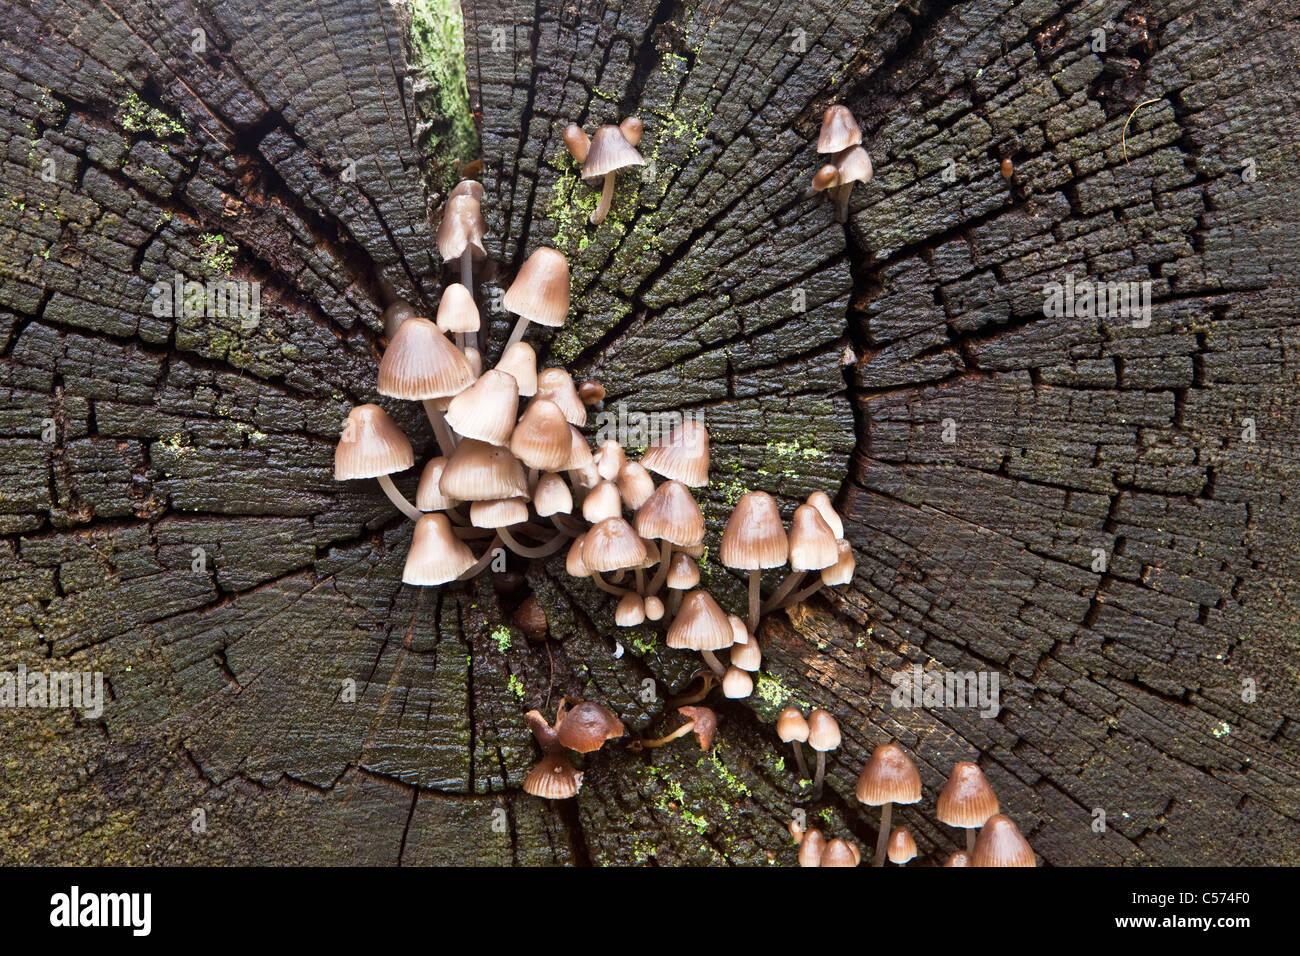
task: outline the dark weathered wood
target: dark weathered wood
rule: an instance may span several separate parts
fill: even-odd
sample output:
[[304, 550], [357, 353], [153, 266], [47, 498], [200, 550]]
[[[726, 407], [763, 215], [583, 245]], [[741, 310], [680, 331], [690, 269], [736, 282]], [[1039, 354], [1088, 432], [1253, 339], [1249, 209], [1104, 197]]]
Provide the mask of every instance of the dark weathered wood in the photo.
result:
[[[0, 844], [7, 862], [793, 863], [785, 822], [797, 805], [867, 842], [875, 824], [853, 801], [853, 780], [871, 748], [894, 737], [918, 759], [927, 801], [900, 812], [930, 860], [957, 846], [952, 831], [933, 822], [933, 797], [954, 759], [977, 759], [1046, 863], [1295, 863], [1299, 831], [1295, 608], [1297, 301], [1297, 19], [1263, 3], [1015, 4], [660, 2], [464, 5], [466, 62], [489, 199], [490, 296], [540, 242], [563, 248], [574, 267], [574, 315], [559, 336], [529, 332], [544, 356], [600, 379], [632, 411], [703, 409], [713, 439], [714, 483], [702, 499], [714, 534], [741, 490], [762, 486], [790, 505], [816, 487], [836, 491], [859, 562], [854, 586], [764, 622], [765, 674], [753, 699], [722, 704], [718, 748], [592, 754], [577, 805], [547, 806], [518, 790], [536, 755], [520, 717], [567, 694], [608, 703], [636, 733], [676, 725], [662, 704], [696, 666], [649, 628], [618, 631], [603, 595], [551, 565], [482, 578], [472, 589], [418, 592], [399, 583], [409, 530], [374, 485], [334, 483], [330, 451], [347, 408], [374, 395], [384, 283], [428, 308], [442, 283], [430, 223], [472, 143], [437, 2], [0, 2], [4, 203], [0, 208], [0, 669], [101, 669], [113, 693], [102, 717], [0, 708]], [[621, 177], [612, 213], [599, 230], [585, 224], [595, 200], [559, 141], [564, 122], [594, 126], [640, 114], [653, 175]], [[821, 109], [837, 100], [856, 111], [877, 169], [841, 228], [824, 202], [803, 201]], [[788, 700], [831, 709], [846, 734], [822, 802], [807, 804], [769, 722]], [[1153, 280], [1153, 323], [1043, 317], [1043, 283], [1065, 276]], [[261, 281], [260, 322], [153, 316], [149, 288], [174, 273]], [[1001, 713], [892, 708], [890, 675], [913, 664], [1001, 675]], [[529, 591], [547, 612], [549, 640], [533, 644], [510, 621]], [[740, 588], [712, 559], [708, 585], [734, 608]], [[423, 450], [431, 439], [416, 412], [387, 403]], [[496, 348], [509, 325], [492, 313]]]

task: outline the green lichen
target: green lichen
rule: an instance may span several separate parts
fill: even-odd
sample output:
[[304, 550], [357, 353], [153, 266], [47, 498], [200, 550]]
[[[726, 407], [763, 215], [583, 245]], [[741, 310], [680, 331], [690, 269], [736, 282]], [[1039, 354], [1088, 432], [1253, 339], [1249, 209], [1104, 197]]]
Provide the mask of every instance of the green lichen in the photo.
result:
[[508, 651], [512, 645], [511, 631], [506, 625], [499, 625], [493, 631], [491, 635], [497, 646], [499, 652], [504, 653]]
[[236, 253], [238, 248], [234, 242], [219, 234], [205, 233], [198, 240], [201, 251], [201, 260], [205, 268], [213, 273], [222, 273], [229, 274], [234, 265]]
[[464, 25], [460, 3], [455, 0], [409, 0], [411, 19], [410, 41], [412, 65], [420, 75], [414, 90], [421, 117], [429, 130], [429, 138], [422, 144], [429, 155], [438, 157], [442, 171], [443, 186], [448, 187], [458, 180], [461, 166], [478, 155], [478, 138], [470, 106], [466, 77]]
[[147, 134], [160, 139], [172, 136], [184, 136], [186, 131], [183, 125], [165, 113], [143, 102], [135, 91], [130, 91], [124, 98], [121, 105], [123, 112], [121, 123], [122, 127], [129, 132], [139, 134]]
[[524, 685], [517, 675], [510, 674], [507, 683], [508, 690], [514, 694], [519, 700], [523, 700], [525, 693]]

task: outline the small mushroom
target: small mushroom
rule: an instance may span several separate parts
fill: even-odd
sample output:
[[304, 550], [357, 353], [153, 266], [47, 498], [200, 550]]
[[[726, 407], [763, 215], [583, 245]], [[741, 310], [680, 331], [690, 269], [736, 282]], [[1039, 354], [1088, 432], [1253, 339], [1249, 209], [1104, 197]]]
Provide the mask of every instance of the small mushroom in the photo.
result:
[[973, 854], [977, 830], [999, 811], [998, 798], [977, 764], [963, 761], [955, 764], [948, 780], [938, 798], [936, 815], [939, 821], [954, 827], [966, 829], [966, 850], [968, 854]]
[[445, 413], [447, 424], [465, 438], [475, 439], [499, 446], [507, 446], [514, 428], [518, 404], [517, 384], [510, 374], [494, 369], [486, 372], [475, 382], [452, 399]]
[[567, 149], [576, 162], [580, 164], [585, 162], [590, 148], [590, 139], [584, 131], [576, 124], [570, 122], [563, 131], [563, 140]]
[[679, 611], [668, 629], [666, 640], [667, 647], [699, 651], [711, 670], [720, 678], [725, 679], [726, 670], [712, 652], [731, 646], [734, 642], [734, 634], [725, 614], [708, 592], [701, 589], [694, 589], [684, 597]]
[[881, 820], [873, 866], [882, 867], [886, 856], [893, 803], [907, 804], [918, 803], [921, 798], [921, 784], [919, 774], [913, 762], [897, 744], [892, 742], [875, 748], [858, 779], [856, 793], [859, 802], [871, 806], [881, 806]]
[[544, 756], [526, 777], [523, 786], [524, 791], [531, 795], [550, 800], [559, 800], [572, 798], [578, 794], [581, 788], [583, 776], [562, 753], [552, 753]]
[[467, 289], [473, 290], [472, 262], [486, 260], [486, 252], [483, 242], [485, 224], [479, 200], [470, 191], [448, 197], [444, 211], [444, 215], [436, 236], [439, 253], [444, 262], [458, 261], [460, 281]]
[[887, 848], [887, 856], [890, 862], [900, 865], [904, 865], [917, 856], [917, 846], [909, 830], [905, 827], [899, 827], [894, 829], [890, 836]]
[[417, 314], [413, 306], [404, 300], [398, 300], [385, 308], [381, 315], [381, 320], [385, 338], [390, 341], [405, 320]]
[[947, 867], [971, 867], [971, 863], [970, 856], [965, 852], [956, 852], [949, 856], [942, 866]]
[[1037, 863], [1033, 850], [1010, 818], [1002, 814], [995, 814], [981, 828], [975, 842], [974, 850], [970, 853], [971, 865], [978, 867], [1035, 867]]
[[657, 748], [694, 731], [701, 750], [707, 751], [712, 747], [717, 725], [716, 713], [708, 707], [687, 705], [678, 707], [678, 712], [686, 718], [686, 722], [664, 737], [645, 741], [635, 741], [629, 747], [635, 750]]
[[811, 775], [803, 754], [801, 743], [808, 741], [809, 725], [802, 713], [796, 707], [787, 707], [781, 711], [777, 719], [777, 733], [783, 743], [791, 743], [801, 780], [811, 779]]
[[457, 443], [434, 400], [455, 396], [475, 382], [474, 371], [463, 353], [428, 318], [412, 317], [403, 322], [386, 349], [379, 364], [377, 389], [380, 394], [407, 401], [422, 401], [444, 455], [451, 455]]
[[749, 697], [753, 691], [753, 678], [747, 671], [735, 666], [730, 666], [725, 671], [722, 683], [722, 688], [724, 696], [729, 699], [743, 699]]
[[839, 153], [862, 142], [861, 131], [850, 110], [842, 104], [832, 104], [825, 110], [820, 130], [817, 151], [821, 153]]
[[420, 586], [436, 586], [458, 579], [475, 564], [475, 557], [468, 547], [456, 536], [447, 517], [440, 512], [422, 515], [416, 523], [401, 578], [404, 583]]
[[522, 339], [529, 322], [553, 328], [563, 327], [570, 305], [570, 275], [567, 260], [560, 251], [544, 246], [536, 249], [526, 260], [502, 298], [502, 307], [520, 317], [505, 345], [505, 351]]
[[725, 567], [749, 571], [749, 610], [747, 623], [749, 631], [756, 634], [759, 622], [761, 570], [780, 567], [785, 564], [789, 554], [789, 544], [775, 500], [767, 492], [751, 491], [741, 496], [729, 519], [722, 536], [719, 555]]
[[392, 482], [391, 475], [413, 466], [414, 458], [412, 446], [398, 425], [378, 405], [366, 404], [353, 408], [349, 413], [335, 451], [334, 464], [335, 479], [339, 481], [376, 478], [391, 502], [407, 517], [417, 520], [422, 516], [421, 510], [410, 503]]
[[669, 479], [678, 481], [689, 487], [707, 486], [710, 456], [708, 432], [701, 421], [690, 420], [677, 427], [666, 439], [660, 439], [648, 446], [641, 458], [641, 464], [650, 471]]
[[601, 748], [607, 740], [623, 737], [626, 732], [623, 724], [610, 710], [592, 702], [582, 702], [568, 710], [562, 702], [558, 713], [555, 728], [559, 745], [580, 753], [589, 753]]
[[[644, 165], [645, 161], [620, 126], [607, 125], [601, 127], [593, 137], [583, 163], [582, 178], [587, 179], [603, 177], [604, 183], [599, 204], [590, 217], [591, 225], [599, 225], [605, 218], [612, 202], [616, 171], [638, 165]], [[636, 126], [629, 126], [638, 142], [640, 138], [640, 121], [636, 120]], [[624, 124], [632, 123], [631, 117]]]
[[836, 838], [827, 843], [820, 860], [820, 867], [857, 867], [860, 862], [860, 854], [855, 845], [848, 841], [840, 838]]
[[813, 828], [803, 833], [799, 843], [798, 856], [798, 862], [801, 867], [819, 867], [826, 847], [826, 841], [820, 830]]
[[585, 405], [591, 406], [599, 404], [606, 397], [606, 390], [604, 386], [597, 382], [592, 380], [586, 380], [578, 388], [578, 393], [580, 398]]
[[615, 623], [620, 627], [633, 627], [639, 625], [645, 621], [646, 617], [644, 602], [643, 598], [638, 594], [629, 592], [620, 599], [615, 612]]
[[841, 742], [841, 733], [837, 722], [829, 712], [821, 708], [812, 710], [808, 719], [809, 732], [808, 743], [818, 754], [817, 765], [813, 782], [812, 799], [818, 799], [821, 795], [824, 778], [827, 752], [838, 749]]

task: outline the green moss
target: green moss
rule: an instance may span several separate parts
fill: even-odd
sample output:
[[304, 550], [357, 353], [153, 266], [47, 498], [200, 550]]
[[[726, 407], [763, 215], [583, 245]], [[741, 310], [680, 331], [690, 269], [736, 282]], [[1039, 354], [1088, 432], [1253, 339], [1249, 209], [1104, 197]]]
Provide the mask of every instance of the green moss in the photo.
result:
[[236, 253], [238, 248], [234, 242], [219, 234], [205, 233], [199, 237], [199, 244], [201, 251], [201, 260], [206, 269], [214, 273], [222, 273], [229, 274], [234, 265]]
[[499, 652], [504, 653], [508, 651], [512, 645], [511, 631], [506, 625], [499, 625], [493, 631], [491, 637], [496, 643]]
[[455, 0], [408, 0], [411, 17], [410, 46], [415, 68], [423, 75], [414, 92], [422, 117], [431, 130], [430, 139], [423, 144], [427, 152], [438, 158], [442, 171], [444, 188], [458, 180], [461, 166], [475, 157], [479, 151], [477, 134], [470, 106], [466, 79], [464, 25], [460, 3]]
[[146, 133], [156, 138], [185, 135], [186, 131], [183, 125], [165, 113], [143, 102], [135, 92], [131, 91], [127, 93], [121, 104], [122, 111], [121, 126], [129, 132], [140, 134]]
[[514, 694], [519, 700], [523, 700], [525, 694], [525, 690], [522, 682], [517, 675], [511, 674], [508, 679], [507, 686], [508, 690]]

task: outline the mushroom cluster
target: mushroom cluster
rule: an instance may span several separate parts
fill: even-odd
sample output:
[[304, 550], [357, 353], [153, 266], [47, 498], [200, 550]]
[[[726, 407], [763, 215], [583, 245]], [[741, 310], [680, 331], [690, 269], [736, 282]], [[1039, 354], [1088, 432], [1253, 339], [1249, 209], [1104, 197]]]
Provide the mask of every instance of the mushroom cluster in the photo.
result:
[[848, 108], [840, 104], [832, 104], [824, 113], [817, 148], [818, 153], [830, 155], [830, 161], [819, 168], [812, 178], [812, 192], [828, 191], [835, 206], [837, 222], [847, 222], [849, 200], [854, 182], [866, 183], [872, 178], [873, 170], [870, 156], [862, 145], [862, 134], [857, 122]]
[[523, 787], [526, 793], [545, 799], [568, 799], [577, 795], [581, 788], [583, 776], [566, 754], [565, 750], [586, 754], [599, 750], [608, 740], [621, 737], [626, 733], [622, 722], [608, 709], [590, 702], [580, 702], [570, 709], [567, 700], [560, 700], [554, 725], [550, 724], [538, 710], [530, 711], [524, 716], [542, 752], [542, 757], [525, 779]]
[[804, 829], [797, 820], [792, 820], [788, 826], [789, 831], [798, 844], [798, 862], [801, 867], [857, 867], [861, 861], [861, 850], [854, 841], [838, 838], [827, 841], [821, 831], [815, 828]]

